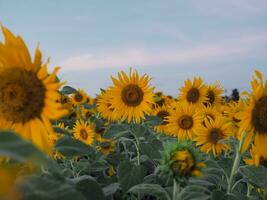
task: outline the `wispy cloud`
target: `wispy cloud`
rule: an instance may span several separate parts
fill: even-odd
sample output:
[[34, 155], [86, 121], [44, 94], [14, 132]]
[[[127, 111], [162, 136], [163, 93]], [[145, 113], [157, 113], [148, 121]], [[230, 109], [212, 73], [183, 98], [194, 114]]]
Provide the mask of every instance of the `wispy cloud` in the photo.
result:
[[83, 54], [72, 56], [58, 63], [66, 70], [71, 71], [102, 68], [136, 66], [155, 66], [175, 64], [194, 63], [203, 62], [217, 61], [229, 59], [235, 59], [250, 56], [267, 44], [267, 33], [259, 33], [257, 34], [253, 34], [221, 41], [215, 41], [207, 43], [199, 44], [187, 49], [175, 48], [169, 49], [163, 48], [156, 51], [153, 48], [143, 47], [121, 48], [121, 50], [115, 50], [110, 47], [108, 51], [104, 51], [100, 53], [92, 51], [83, 53]]

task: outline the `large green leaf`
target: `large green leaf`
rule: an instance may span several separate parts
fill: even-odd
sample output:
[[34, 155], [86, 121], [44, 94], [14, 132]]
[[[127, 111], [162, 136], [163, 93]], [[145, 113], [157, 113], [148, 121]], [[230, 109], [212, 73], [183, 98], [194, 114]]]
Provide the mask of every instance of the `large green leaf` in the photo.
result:
[[118, 191], [120, 187], [120, 184], [118, 183], [113, 183], [109, 185], [103, 188], [103, 190], [106, 197], [107, 195], [107, 197], [112, 195]]
[[163, 121], [160, 117], [156, 116], [146, 116], [145, 123], [146, 125], [151, 126], [155, 126], [159, 125], [163, 123]]
[[85, 144], [78, 140], [74, 139], [74, 138], [69, 136], [65, 136], [65, 137], [60, 138], [57, 142], [55, 146], [55, 149], [62, 154], [68, 157], [79, 156], [91, 154], [89, 153], [92, 152], [92, 148], [89, 146]]
[[1, 133], [0, 131], [0, 155], [2, 156], [6, 156], [18, 161], [23, 162], [31, 161], [43, 163], [47, 163], [51, 161], [47, 156], [31, 143], [21, 138], [21, 137], [14, 133], [6, 131], [2, 131]]
[[251, 166], [243, 166], [239, 168], [239, 171], [246, 177], [247, 177], [250, 182], [255, 185], [261, 188], [267, 188], [267, 168], [266, 168], [262, 166], [257, 167]]
[[115, 139], [120, 138], [118, 137], [124, 136], [129, 133], [129, 126], [128, 126], [124, 124], [111, 124], [108, 128], [104, 135], [104, 138]]
[[77, 190], [81, 192], [86, 198], [88, 200], [105, 200], [105, 197], [103, 192], [101, 188], [94, 178], [90, 177], [92, 176], [82, 175], [84, 176], [81, 176], [72, 180], [73, 181], [75, 185]]
[[64, 86], [61, 91], [63, 94], [68, 95], [70, 94], [77, 93], [77, 90], [69, 86]]
[[75, 189], [72, 184], [67, 183], [64, 179], [62, 180], [58, 180], [56, 179], [52, 176], [39, 176], [35, 175], [25, 179], [22, 182], [18, 183], [19, 188], [20, 188], [23, 199], [32, 200], [37, 200], [35, 199], [42, 200], [74, 200], [72, 199], [79, 200], [87, 200], [82, 193], [81, 193]]
[[171, 200], [171, 198], [166, 190], [159, 185], [155, 184], [140, 184], [132, 187], [128, 190], [128, 192], [139, 193], [147, 195], [150, 195], [158, 198], [162, 200]]
[[119, 164], [118, 168], [117, 172], [118, 171], [117, 175], [120, 185], [124, 192], [125, 191], [126, 191], [133, 186], [138, 184], [142, 183], [145, 175], [145, 170], [143, 166], [139, 165], [135, 165], [128, 161], [124, 161]]

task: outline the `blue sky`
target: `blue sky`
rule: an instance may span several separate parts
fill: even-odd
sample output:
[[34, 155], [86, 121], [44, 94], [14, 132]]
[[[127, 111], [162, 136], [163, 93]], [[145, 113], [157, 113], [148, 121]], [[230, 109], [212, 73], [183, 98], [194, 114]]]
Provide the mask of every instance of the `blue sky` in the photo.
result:
[[202, 76], [207, 83], [211, 83], [217, 80], [221, 82], [225, 89], [239, 88], [240, 90], [249, 89], [249, 83], [254, 69], [261, 70], [267, 78], [267, 0], [203, 0], [199, 1], [189, 0], [137, 0], [133, 1], [127, 0], [97, 0], [93, 1], [89, 0], [66, 1], [62, 0], [0, 0], [0, 22], [17, 34], [22, 35], [33, 53], [38, 41], [45, 57], [51, 57], [51, 67], [59, 64], [62, 68], [60, 74], [61, 78], [68, 81], [69, 85], [85, 89], [88, 93], [93, 95], [98, 92], [100, 87], [105, 88], [111, 83], [110, 76], [122, 69], [127, 69], [130, 65], [142, 73], [148, 73], [153, 79], [152, 83], [158, 90], [162, 90], [169, 94], [176, 95], [184, 80], [196, 76]]

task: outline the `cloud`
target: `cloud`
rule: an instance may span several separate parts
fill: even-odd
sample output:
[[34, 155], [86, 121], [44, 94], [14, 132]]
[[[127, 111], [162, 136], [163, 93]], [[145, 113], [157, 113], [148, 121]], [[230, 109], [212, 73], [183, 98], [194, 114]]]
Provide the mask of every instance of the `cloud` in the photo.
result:
[[230, 59], [244, 58], [248, 56], [255, 56], [260, 49], [267, 44], [267, 33], [259, 33], [255, 34], [241, 36], [237, 38], [233, 38], [225, 40], [199, 44], [186, 49], [176, 48], [167, 49], [158, 47], [157, 49], [150, 48], [141, 46], [136, 48], [136, 45], [118, 50], [117, 46], [115, 49], [110, 48], [102, 52], [96, 51], [91, 51], [78, 55], [72, 56], [60, 62], [59, 65], [62, 66], [65, 71], [71, 71], [93, 69], [117, 67], [140, 66], [156, 66], [176, 64], [195, 63], [201, 62], [220, 61]]

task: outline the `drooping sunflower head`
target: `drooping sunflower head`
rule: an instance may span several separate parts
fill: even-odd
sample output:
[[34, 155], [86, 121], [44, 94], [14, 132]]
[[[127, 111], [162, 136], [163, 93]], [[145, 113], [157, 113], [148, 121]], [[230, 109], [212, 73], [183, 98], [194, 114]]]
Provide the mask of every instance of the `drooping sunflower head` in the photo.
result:
[[184, 85], [180, 90], [179, 100], [187, 103], [190, 104], [200, 105], [207, 102], [208, 101], [207, 94], [207, 88], [203, 83], [202, 79], [201, 78], [197, 78], [195, 77], [193, 81], [189, 80], [189, 79], [184, 82]]
[[158, 106], [153, 110], [152, 115], [154, 115], [162, 119], [163, 121], [160, 125], [156, 126], [154, 126], [155, 131], [159, 133], [163, 133], [167, 131], [166, 128], [167, 123], [168, 125], [167, 117], [170, 116], [170, 108], [167, 107], [163, 105], [162, 107]]
[[216, 84], [208, 85], [207, 88], [207, 97], [208, 99], [206, 103], [204, 104], [207, 106], [217, 106], [221, 104], [222, 96], [221, 96], [223, 92], [223, 90], [219, 83], [214, 83]]
[[218, 156], [219, 155], [224, 151], [229, 149], [229, 144], [227, 144], [223, 141], [229, 138], [231, 134], [230, 124], [226, 123], [226, 119], [221, 116], [219, 116], [214, 120], [205, 120], [205, 126], [196, 133], [196, 138], [195, 136], [194, 141], [196, 141], [196, 146], [200, 146], [200, 150], [206, 153], [210, 153], [211, 152], [214, 156]]
[[264, 85], [262, 74], [255, 70], [255, 76], [251, 82], [252, 88], [252, 93], [247, 95], [249, 99], [248, 104], [245, 105], [243, 111], [238, 115], [240, 120], [240, 138], [243, 134], [247, 134], [243, 147], [243, 150], [246, 150], [249, 146], [253, 139], [255, 133], [255, 144], [262, 152], [266, 152], [264, 154], [267, 158], [267, 152], [265, 148], [267, 140], [267, 79]]
[[153, 101], [153, 96], [154, 96], [152, 87], [150, 87], [149, 83], [151, 79], [148, 75], [139, 76], [138, 72], [130, 70], [129, 76], [122, 70], [118, 75], [118, 79], [112, 78], [114, 86], [111, 90], [111, 96], [112, 94], [111, 101], [112, 107], [115, 108], [115, 113], [117, 113], [117, 118], [123, 120], [127, 120], [127, 122], [135, 122], [139, 123], [145, 116], [145, 114], [149, 114], [151, 112]]
[[164, 176], [170, 176], [179, 180], [182, 178], [186, 178], [186, 179], [192, 176], [200, 176], [202, 175], [201, 170], [205, 165], [201, 160], [199, 152], [197, 152], [191, 141], [179, 141], [177, 142], [173, 142], [164, 144], [164, 149], [162, 157], [161, 165], [159, 166], [158, 171]]
[[51, 151], [48, 140], [48, 135], [53, 132], [50, 120], [58, 119], [68, 113], [68, 110], [58, 102], [60, 96], [58, 89], [63, 85], [58, 80], [56, 76], [59, 69], [57, 66], [51, 74], [48, 73], [47, 68], [48, 62], [42, 64], [42, 55], [39, 48], [36, 49], [34, 59], [32, 60], [27, 47], [21, 37], [15, 36], [6, 28], [2, 27], [3, 35], [4, 33], [5, 43], [0, 42], [0, 129], [11, 129], [16, 132], [24, 138], [32, 142], [41, 149], [50, 153]]
[[72, 94], [71, 99], [74, 106], [76, 106], [87, 102], [88, 98], [88, 96], [83, 90], [79, 89], [78, 88], [77, 92]]
[[195, 106], [191, 104], [181, 103], [176, 103], [175, 108], [175, 109], [170, 112], [170, 116], [167, 117], [167, 131], [170, 135], [178, 137], [178, 139], [184, 140], [188, 139], [192, 139], [197, 131], [202, 127], [202, 123], [204, 118], [203, 114], [200, 109]]
[[73, 129], [74, 137], [79, 140], [86, 144], [90, 145], [93, 144], [95, 135], [94, 128], [94, 126], [93, 125], [88, 123], [81, 120], [77, 120], [75, 125]]

